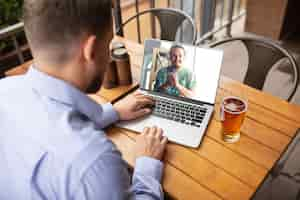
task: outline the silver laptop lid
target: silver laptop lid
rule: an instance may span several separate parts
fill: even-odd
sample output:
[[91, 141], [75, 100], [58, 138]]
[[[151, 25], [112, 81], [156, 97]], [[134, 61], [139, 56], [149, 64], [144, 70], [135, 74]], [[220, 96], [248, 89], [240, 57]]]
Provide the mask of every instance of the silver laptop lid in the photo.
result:
[[150, 39], [145, 41], [144, 57], [141, 75], [140, 88], [151, 92], [172, 97], [181, 99], [214, 104], [215, 102], [216, 95], [222, 62], [223, 52], [219, 50], [200, 48], [195, 46], [160, 40]]

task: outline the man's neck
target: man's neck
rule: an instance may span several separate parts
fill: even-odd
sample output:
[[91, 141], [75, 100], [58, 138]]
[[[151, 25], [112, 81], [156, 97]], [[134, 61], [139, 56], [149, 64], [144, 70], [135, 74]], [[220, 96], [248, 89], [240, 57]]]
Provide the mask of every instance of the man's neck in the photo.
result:
[[176, 71], [178, 71], [181, 67], [182, 66], [173, 65], [171, 66], [173, 70], [174, 69]]
[[65, 81], [82, 91], [85, 91], [85, 87], [82, 85], [84, 85], [81, 80], [81, 79], [76, 77], [80, 77], [81, 73], [76, 70], [77, 69], [76, 66], [72, 66], [69, 64], [58, 64], [52, 63], [38, 62], [39, 61], [35, 62], [34, 67], [40, 71], [47, 74], [48, 75]]

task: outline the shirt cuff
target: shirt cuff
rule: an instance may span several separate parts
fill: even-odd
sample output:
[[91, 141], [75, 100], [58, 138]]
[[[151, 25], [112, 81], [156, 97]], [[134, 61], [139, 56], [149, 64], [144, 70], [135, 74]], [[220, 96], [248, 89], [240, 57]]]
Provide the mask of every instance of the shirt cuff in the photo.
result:
[[114, 108], [111, 103], [105, 103], [107, 104], [103, 104], [101, 105], [103, 113], [102, 117], [103, 115], [102, 121], [103, 127], [105, 127], [109, 125], [118, 121], [119, 120], [119, 116], [117, 112]]
[[137, 158], [135, 168], [135, 173], [137, 173], [152, 177], [158, 181], [158, 182], [162, 182], [161, 181], [163, 170], [163, 164], [161, 161], [148, 157], [142, 156], [144, 157], [141, 157]]

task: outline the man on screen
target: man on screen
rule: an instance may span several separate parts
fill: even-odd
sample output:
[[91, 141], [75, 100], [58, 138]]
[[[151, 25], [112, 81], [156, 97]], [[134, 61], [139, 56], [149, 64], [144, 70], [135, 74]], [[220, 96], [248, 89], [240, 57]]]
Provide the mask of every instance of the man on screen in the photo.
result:
[[185, 50], [183, 46], [175, 44], [171, 47], [170, 52], [170, 57], [171, 65], [163, 68], [158, 71], [154, 87], [154, 91], [161, 92], [176, 96], [193, 97], [194, 93], [193, 89], [196, 84], [196, 82], [192, 73], [189, 69], [183, 66], [184, 59], [185, 55]]

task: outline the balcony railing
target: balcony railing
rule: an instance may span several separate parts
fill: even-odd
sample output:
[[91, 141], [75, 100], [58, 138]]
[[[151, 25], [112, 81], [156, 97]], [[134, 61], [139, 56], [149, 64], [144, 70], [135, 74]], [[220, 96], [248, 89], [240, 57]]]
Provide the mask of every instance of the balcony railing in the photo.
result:
[[200, 34], [197, 43], [200, 44], [206, 40], [211, 38], [217, 33], [225, 30], [225, 36], [231, 37], [231, 31], [233, 23], [238, 20], [246, 14], [245, 7], [246, 1], [240, 0], [204, 0], [203, 4], [201, 9], [203, 14], [201, 16], [202, 24]]
[[[125, 21], [128, 17], [128, 13], [123, 12], [129, 12], [124, 10], [131, 5], [134, 11], [130, 11], [131, 16], [141, 11], [144, 6], [142, 5], [147, 4], [146, 8], [169, 7], [176, 8], [181, 10], [185, 12], [193, 18], [197, 26], [198, 32], [197, 38], [197, 43], [200, 44], [206, 40], [211, 38], [217, 33], [225, 30], [225, 35], [230, 38], [231, 34], [231, 30], [232, 24], [236, 21], [241, 17], [245, 15], [245, 8], [246, 0], [178, 0], [115, 0], [116, 7], [115, 8], [115, 21], [116, 29], [121, 31], [118, 33], [123, 36], [126, 30], [122, 29], [122, 21]], [[138, 42], [142, 42], [141, 29], [141, 19], [137, 17], [136, 22], [136, 30], [137, 32], [136, 37]], [[156, 28], [155, 23], [152, 18], [150, 25], [152, 31], [150, 36], [155, 38]], [[122, 20], [123, 17], [125, 20]]]
[[24, 31], [24, 24], [21, 22], [16, 24], [5, 28], [0, 30], [0, 40], [5, 40], [3, 39], [11, 38], [11, 39], [13, 42], [14, 47], [19, 60], [21, 64], [24, 63], [24, 58], [21, 47], [20, 46], [16, 37], [16, 33], [17, 34]]

